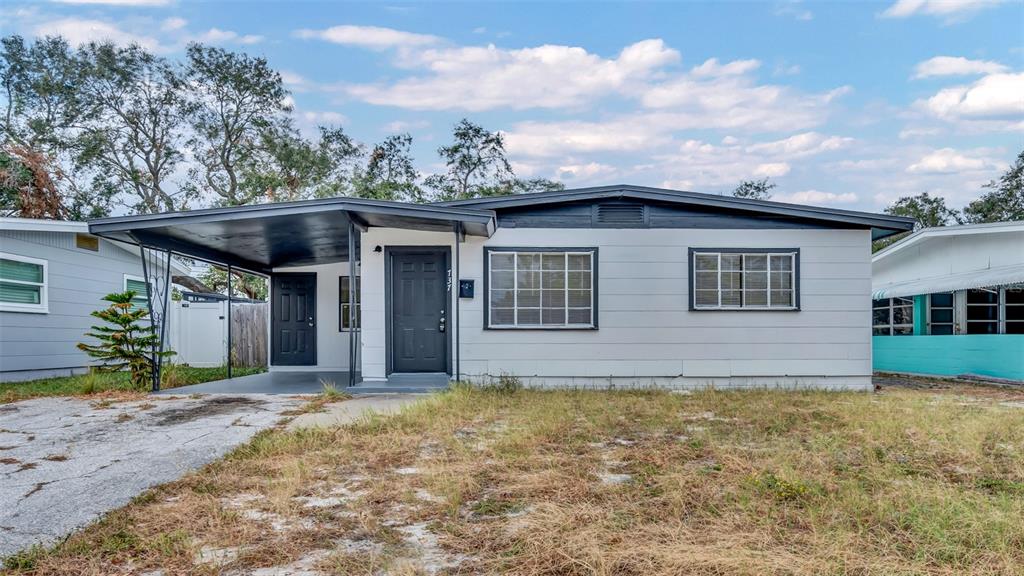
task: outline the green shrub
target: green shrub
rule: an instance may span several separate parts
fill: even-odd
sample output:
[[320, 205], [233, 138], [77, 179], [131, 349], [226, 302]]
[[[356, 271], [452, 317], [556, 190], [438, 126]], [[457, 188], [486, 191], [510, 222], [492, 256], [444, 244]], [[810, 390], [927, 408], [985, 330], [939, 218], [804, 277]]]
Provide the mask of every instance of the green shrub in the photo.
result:
[[[98, 344], [79, 343], [77, 347], [102, 363], [94, 368], [97, 372], [119, 372], [128, 369], [133, 388], [145, 389], [152, 381], [153, 367], [150, 355], [160, 339], [151, 326], [142, 327], [138, 322], [150, 315], [148, 310], [134, 307], [132, 300], [137, 293], [130, 290], [123, 293], [109, 294], [102, 299], [112, 304], [105, 309], [92, 312], [91, 315], [104, 321], [107, 325], [91, 327], [92, 331], [85, 335], [100, 340]], [[167, 351], [159, 353], [163, 356], [170, 356], [174, 352]]]

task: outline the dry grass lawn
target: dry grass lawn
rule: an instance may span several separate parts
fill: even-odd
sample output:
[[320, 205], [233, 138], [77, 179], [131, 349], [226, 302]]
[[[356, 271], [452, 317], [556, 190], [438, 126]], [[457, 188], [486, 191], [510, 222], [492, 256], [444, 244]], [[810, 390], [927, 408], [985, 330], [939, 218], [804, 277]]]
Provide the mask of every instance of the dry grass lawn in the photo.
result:
[[978, 387], [950, 387], [932, 390], [888, 389], [878, 394], [807, 392], [498, 392], [458, 387], [394, 416], [333, 430], [265, 433], [224, 460], [178, 482], [154, 490], [49, 551], [37, 550], [7, 561], [13, 572], [25, 574], [139, 574], [158, 569], [164, 574], [654, 574], [1024, 574], [1024, 392]]

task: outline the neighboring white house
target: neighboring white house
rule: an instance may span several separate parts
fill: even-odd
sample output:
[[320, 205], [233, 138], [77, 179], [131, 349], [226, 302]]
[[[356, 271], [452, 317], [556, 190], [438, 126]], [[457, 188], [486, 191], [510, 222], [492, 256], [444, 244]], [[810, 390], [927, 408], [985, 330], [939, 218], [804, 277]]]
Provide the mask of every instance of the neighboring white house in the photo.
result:
[[952, 226], [922, 229], [876, 253], [873, 258], [874, 336], [874, 365], [877, 370], [947, 376], [974, 375], [1024, 381], [1024, 222], [1002, 222], [987, 224]]
[[271, 371], [359, 369], [351, 378], [369, 383], [399, 380], [410, 374], [485, 381], [507, 374], [537, 386], [670, 386], [871, 388], [871, 241], [913, 227], [910, 218], [633, 186], [593, 188], [425, 205], [341, 198], [106, 219], [90, 222], [93, 233], [113, 238], [138, 238], [145, 244], [271, 276]]
[[[89, 314], [104, 306], [102, 296], [131, 289], [137, 291], [139, 305], [146, 306], [146, 288], [138, 247], [90, 235], [87, 223], [0, 217], [0, 381], [15, 381], [83, 372], [90, 360], [75, 344], [88, 340], [84, 335], [98, 320]], [[174, 274], [188, 273], [175, 264]]]

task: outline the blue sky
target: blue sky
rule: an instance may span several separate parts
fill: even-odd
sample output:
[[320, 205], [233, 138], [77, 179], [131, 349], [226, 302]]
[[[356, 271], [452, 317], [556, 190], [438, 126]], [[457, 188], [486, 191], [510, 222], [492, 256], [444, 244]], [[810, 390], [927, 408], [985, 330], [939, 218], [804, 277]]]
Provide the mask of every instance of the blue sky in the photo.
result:
[[981, 185], [1002, 173], [1024, 146], [1024, 3], [906, 0], [872, 3], [757, 2], [620, 4], [476, 3], [443, 4], [272, 2], [191, 3], [168, 0], [76, 0], [29, 4], [7, 3], [0, 10], [0, 32], [33, 35], [61, 33], [76, 42], [98, 39], [140, 43], [168, 57], [179, 57], [187, 41], [200, 40], [264, 56], [285, 76], [302, 127], [339, 123], [358, 140], [370, 144], [396, 132], [411, 132], [419, 169], [425, 174], [440, 170], [434, 150], [448, 141], [452, 124], [465, 117], [506, 135], [507, 148], [518, 176], [557, 178], [570, 187], [616, 183], [652, 185], [715, 193], [729, 192], [741, 179], [772, 177], [778, 200], [877, 211], [901, 195], [931, 191], [958, 207], [977, 196]]

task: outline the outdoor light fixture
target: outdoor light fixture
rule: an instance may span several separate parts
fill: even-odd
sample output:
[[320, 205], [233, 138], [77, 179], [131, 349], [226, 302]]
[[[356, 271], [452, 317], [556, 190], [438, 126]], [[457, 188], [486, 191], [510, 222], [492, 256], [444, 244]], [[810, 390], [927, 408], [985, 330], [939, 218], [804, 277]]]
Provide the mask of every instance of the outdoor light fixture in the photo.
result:
[[378, 253], [382, 252], [382, 248], [380, 245], [376, 245], [374, 249], [374, 252]]

